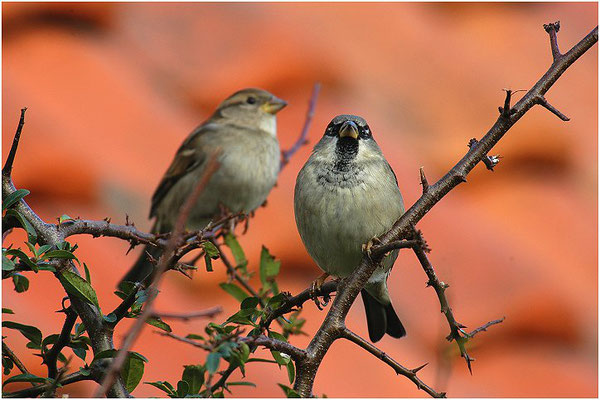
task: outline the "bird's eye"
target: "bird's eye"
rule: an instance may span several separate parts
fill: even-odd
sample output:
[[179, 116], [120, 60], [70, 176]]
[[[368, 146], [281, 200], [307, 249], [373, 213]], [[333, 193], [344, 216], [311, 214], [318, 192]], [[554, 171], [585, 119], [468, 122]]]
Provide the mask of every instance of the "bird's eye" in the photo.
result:
[[246, 102], [249, 104], [255, 104], [257, 100], [256, 99], [256, 98], [251, 96], [247, 98]]

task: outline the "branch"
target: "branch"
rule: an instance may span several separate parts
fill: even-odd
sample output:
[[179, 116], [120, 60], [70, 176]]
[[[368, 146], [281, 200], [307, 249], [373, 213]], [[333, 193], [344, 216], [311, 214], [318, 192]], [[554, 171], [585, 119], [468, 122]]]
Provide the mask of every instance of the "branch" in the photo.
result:
[[394, 369], [397, 374], [402, 375], [406, 377], [416, 384], [417, 388], [424, 391], [434, 398], [441, 398], [446, 397], [446, 392], [441, 392], [439, 393], [426, 384], [417, 377], [417, 373], [428, 364], [424, 364], [424, 365], [411, 370], [401, 365], [390, 357], [384, 352], [369, 342], [347, 329], [342, 330], [341, 338], [342, 337], [358, 345], [381, 360]]
[[47, 365], [49, 378], [56, 379], [58, 375], [57, 360], [58, 356], [64, 347], [70, 343], [72, 329], [78, 317], [77, 313], [70, 307], [69, 307], [64, 310], [66, 317], [62, 329], [56, 342], [53, 346], [43, 357], [43, 363]]
[[474, 337], [477, 333], [484, 331], [488, 331], [487, 330], [488, 327], [501, 323], [505, 320], [505, 316], [500, 319], [494, 320], [487, 323], [480, 327], [479, 327], [468, 333], [465, 334], [470, 338]]
[[[24, 374], [29, 374], [29, 372], [25, 366], [16, 355], [8, 346], [3, 339], [2, 344], [2, 350], [3, 356], [4, 356], [8, 357], [19, 370]], [[32, 385], [34, 385], [33, 382]]]
[[181, 209], [178, 216], [172, 233], [168, 241], [163, 254], [160, 258], [157, 267], [156, 275], [152, 283], [148, 289], [149, 296], [143, 311], [137, 319], [126, 335], [121, 347], [113, 361], [110, 365], [101, 385], [96, 392], [94, 397], [103, 397], [106, 393], [108, 389], [119, 375], [121, 369], [127, 357], [129, 350], [141, 332], [145, 324], [146, 320], [152, 316], [154, 312], [152, 308], [154, 300], [156, 296], [152, 294], [158, 293], [158, 286], [171, 258], [178, 246], [179, 242], [183, 235], [185, 224], [194, 206], [200, 195], [204, 190], [213, 174], [219, 169], [220, 165], [217, 159], [222, 150], [219, 149], [213, 153], [206, 166], [203, 174], [197, 185]]
[[221, 313], [224, 309], [220, 306], [216, 306], [205, 310], [187, 313], [161, 313], [155, 312], [152, 317], [157, 317], [163, 319], [179, 319], [184, 321], [188, 321], [192, 319], [199, 318], [211, 318]]
[[300, 149], [300, 147], [308, 143], [307, 138], [311, 123], [313, 118], [316, 105], [317, 98], [320, 90], [320, 83], [315, 83], [313, 89], [303, 128], [296, 142], [292, 146], [291, 148], [285, 151], [282, 151], [282, 158], [280, 166], [280, 170], [286, 165], [287, 165], [292, 156]]
[[2, 172], [3, 177], [10, 177], [12, 173], [12, 170], [15, 157], [25, 120], [25, 113], [27, 109], [26, 107], [21, 109], [20, 119], [13, 141], [10, 151], [4, 166]]
[[[9, 398], [29, 398], [36, 397], [47, 391], [52, 389], [54, 383], [50, 382], [50, 383], [39, 385], [29, 388], [14, 392], [6, 392], [2, 393], [2, 397]], [[66, 376], [60, 380], [59, 385], [64, 386], [74, 383], [87, 380], [96, 380], [96, 374], [85, 375], [80, 371], [76, 372]]]
[[[296, 296], [290, 297], [278, 308], [270, 312], [261, 324], [262, 328], [268, 328], [272, 321], [280, 317], [301, 307], [303, 304], [311, 299], [313, 295], [311, 286]], [[338, 285], [338, 281], [328, 281], [323, 284], [316, 295], [321, 296], [326, 296], [333, 292], [335, 292]]]
[[543, 26], [545, 30], [549, 35], [553, 60], [555, 62], [561, 58], [562, 54], [560, 53], [557, 38], [557, 33], [560, 28], [560, 21], [554, 23], [544, 24]]
[[[510, 95], [508, 91], [505, 106], [495, 123], [485, 136], [469, 149], [466, 155], [445, 175], [428, 189], [401, 217], [390, 230], [377, 239], [378, 244], [370, 250], [376, 252], [378, 246], [385, 246], [394, 241], [410, 238], [413, 227], [424, 217], [427, 212], [455, 187], [466, 180], [467, 174], [478, 164], [513, 125], [529, 110], [535, 105], [538, 97], [543, 96], [563, 73], [582, 55], [598, 41], [598, 31], [596, 27], [567, 53], [555, 61], [539, 81], [523, 97], [514, 107], [510, 109]], [[376, 257], [365, 255], [353, 274], [342, 280], [338, 286], [337, 294], [331, 307], [320, 328], [311, 341], [307, 349], [307, 361], [298, 364], [295, 390], [303, 397], [312, 396], [312, 389], [316, 374], [322, 360], [332, 343], [341, 336], [345, 328], [345, 318], [352, 304], [381, 261], [383, 256]]]
[[[71, 305], [82, 321], [90, 338], [94, 355], [106, 350], [114, 349], [112, 338], [112, 332], [108, 332], [105, 328], [102, 315], [98, 308], [71, 294], [65, 289], [70, 300]], [[64, 242], [64, 237], [55, 225], [44, 222], [28, 205], [26, 201], [22, 199], [12, 206], [18, 212], [28, 221], [36, 232], [38, 244], [42, 245], [47, 244], [53, 246], [58, 246]], [[10, 172], [18, 144], [22, 129], [22, 125], [17, 130], [11, 151], [12, 157], [10, 153], [2, 175], [2, 195], [3, 201], [16, 190], [11, 178]], [[71, 261], [60, 259], [55, 275], [59, 281], [63, 270], [69, 270], [79, 275], [77, 269]], [[108, 390], [108, 395], [112, 397], [128, 397], [129, 394], [120, 380]], [[60, 281], [64, 288], [64, 283]], [[47, 386], [45, 390], [52, 386]]]
[[[246, 343], [249, 347], [256, 346], [261, 346], [271, 350], [278, 351], [286, 354], [296, 361], [303, 361], [306, 356], [305, 350], [299, 348], [289, 343], [268, 337], [264, 335], [260, 335], [258, 336], [248, 336], [231, 338], [238, 343]], [[191, 345], [209, 352], [214, 350], [213, 346], [203, 344], [191, 339], [186, 338], [169, 332], [160, 331], [156, 331], [156, 333]]]

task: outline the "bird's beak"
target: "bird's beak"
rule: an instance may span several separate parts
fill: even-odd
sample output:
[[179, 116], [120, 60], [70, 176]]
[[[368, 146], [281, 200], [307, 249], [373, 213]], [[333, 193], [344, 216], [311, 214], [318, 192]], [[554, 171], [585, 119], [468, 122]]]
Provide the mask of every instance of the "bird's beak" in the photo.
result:
[[264, 112], [271, 114], [275, 114], [286, 106], [287, 106], [287, 102], [274, 96], [272, 96], [272, 98], [264, 104], [261, 107]]
[[348, 121], [344, 122], [339, 131], [339, 136], [340, 138], [345, 137], [352, 137], [353, 139], [357, 139], [359, 135], [358, 126], [352, 121]]

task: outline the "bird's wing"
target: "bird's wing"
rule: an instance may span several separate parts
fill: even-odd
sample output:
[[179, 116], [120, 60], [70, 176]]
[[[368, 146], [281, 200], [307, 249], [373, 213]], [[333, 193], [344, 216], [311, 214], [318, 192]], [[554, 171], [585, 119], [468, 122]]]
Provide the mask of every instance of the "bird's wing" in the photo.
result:
[[396, 175], [394, 171], [390, 165], [387, 161], [388, 160], [384, 160], [386, 164], [394, 178], [396, 183], [396, 186], [399, 187], [398, 181]]
[[217, 126], [213, 123], [206, 123], [195, 129], [182, 144], [178, 150], [172, 162], [155, 191], [152, 198], [150, 213], [150, 218], [154, 217], [158, 206], [175, 184], [184, 176], [200, 166], [206, 161], [206, 151], [199, 145], [198, 140], [200, 136], [210, 131], [214, 131]]

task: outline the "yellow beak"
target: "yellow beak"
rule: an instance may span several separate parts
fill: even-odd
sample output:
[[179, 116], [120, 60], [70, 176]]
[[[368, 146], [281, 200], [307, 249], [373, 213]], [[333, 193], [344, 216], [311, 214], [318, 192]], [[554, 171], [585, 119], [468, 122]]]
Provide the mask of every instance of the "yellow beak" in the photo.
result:
[[274, 96], [272, 96], [272, 98], [267, 102], [262, 105], [261, 108], [264, 112], [272, 114], [275, 114], [286, 106], [287, 106], [287, 102]]
[[359, 135], [359, 133], [358, 126], [352, 121], [346, 121], [341, 127], [339, 131], [339, 136], [340, 138], [345, 137], [352, 137], [353, 139], [357, 139]]

